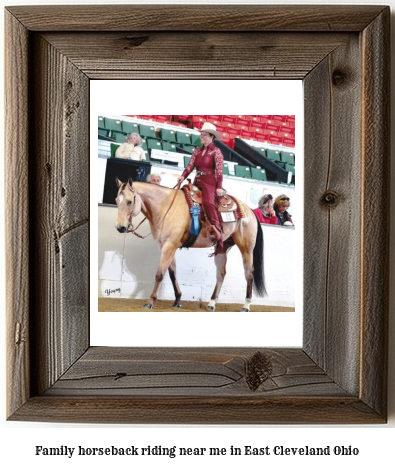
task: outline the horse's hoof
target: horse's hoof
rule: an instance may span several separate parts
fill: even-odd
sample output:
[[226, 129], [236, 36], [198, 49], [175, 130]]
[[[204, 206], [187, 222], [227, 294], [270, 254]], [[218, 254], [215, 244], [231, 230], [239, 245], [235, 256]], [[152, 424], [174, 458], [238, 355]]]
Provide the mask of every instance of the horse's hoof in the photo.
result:
[[180, 304], [176, 302], [173, 304], [173, 307], [181, 309], [182, 308], [182, 304]]
[[241, 312], [250, 312], [250, 309], [242, 308]]
[[214, 312], [215, 311], [215, 307], [214, 306], [210, 306], [209, 305], [208, 310]]
[[152, 309], [154, 308], [153, 304], [147, 303], [145, 303], [143, 307], [144, 308], [148, 309]]

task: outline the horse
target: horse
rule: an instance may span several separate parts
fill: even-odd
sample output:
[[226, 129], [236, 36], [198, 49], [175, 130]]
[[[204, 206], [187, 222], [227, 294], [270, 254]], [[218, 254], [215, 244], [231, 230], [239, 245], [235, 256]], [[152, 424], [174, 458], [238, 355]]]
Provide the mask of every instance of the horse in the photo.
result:
[[[134, 182], [130, 176], [127, 182], [121, 182], [117, 177], [118, 193], [116, 199], [118, 211], [116, 229], [121, 233], [126, 233], [133, 230], [133, 218], [142, 212], [148, 221], [150, 225], [152, 235], [159, 245], [160, 251], [160, 262], [156, 273], [154, 288], [143, 308], [153, 308], [157, 295], [157, 291], [168, 269], [176, 297], [173, 307], [182, 308], [181, 299], [182, 294], [177, 280], [175, 252], [188, 240], [191, 224], [191, 217], [188, 205], [183, 191], [143, 182]], [[249, 312], [252, 301], [252, 289], [259, 296], [266, 296], [263, 255], [263, 233], [259, 222], [251, 208], [242, 202], [245, 218], [238, 219], [234, 222], [223, 223], [223, 246], [217, 243], [215, 249], [214, 257], [216, 268], [216, 284], [207, 310], [214, 311], [225, 276], [227, 256], [230, 249], [235, 245], [239, 248], [242, 256], [245, 278], [247, 282], [245, 302], [241, 312]], [[192, 248], [206, 248], [214, 246], [206, 229], [206, 224], [202, 224], [201, 230]]]

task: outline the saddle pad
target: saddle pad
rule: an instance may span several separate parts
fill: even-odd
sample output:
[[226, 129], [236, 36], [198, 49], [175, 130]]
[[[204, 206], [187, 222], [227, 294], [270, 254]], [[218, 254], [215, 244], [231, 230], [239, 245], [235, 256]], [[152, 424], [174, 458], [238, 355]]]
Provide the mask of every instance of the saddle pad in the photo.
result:
[[[242, 204], [239, 200], [234, 197], [230, 195], [226, 196], [231, 199], [234, 203], [232, 207], [232, 212], [233, 212], [236, 219], [240, 219], [246, 217]], [[223, 207], [218, 209], [220, 213], [223, 211], [227, 211], [229, 210], [225, 207]]]
[[[237, 199], [230, 195], [225, 196], [228, 199], [221, 198], [220, 204], [217, 208], [219, 212], [233, 212], [236, 220], [237, 219], [245, 218], [245, 213], [241, 202]], [[183, 185], [182, 189], [184, 192], [189, 209], [194, 205], [198, 204], [200, 205], [202, 201], [201, 195], [201, 191], [192, 184]]]
[[186, 185], [185, 185], [181, 188], [184, 192], [189, 208], [190, 209], [196, 203], [201, 205], [202, 201], [201, 191], [197, 188], [191, 183]]

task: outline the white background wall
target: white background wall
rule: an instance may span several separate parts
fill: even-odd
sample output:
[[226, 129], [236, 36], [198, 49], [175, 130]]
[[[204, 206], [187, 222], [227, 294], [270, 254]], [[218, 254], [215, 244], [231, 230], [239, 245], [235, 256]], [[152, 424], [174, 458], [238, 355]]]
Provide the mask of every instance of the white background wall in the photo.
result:
[[[159, 264], [160, 255], [157, 243], [151, 236], [142, 239], [130, 234], [119, 234], [114, 227], [118, 211], [116, 207], [99, 206], [98, 235], [98, 293], [99, 297], [111, 297], [148, 299], [153, 289], [154, 278]], [[295, 307], [295, 229], [291, 227], [284, 227], [262, 224], [264, 240], [264, 257], [267, 289], [268, 295], [261, 299], [253, 297], [253, 304], [290, 307]], [[176, 256], [178, 279], [185, 300], [209, 302], [216, 282], [216, 270], [213, 258], [208, 256], [215, 250], [211, 249], [200, 249], [177, 250]], [[288, 195], [291, 201], [295, 201], [295, 188], [284, 185], [275, 185], [268, 183], [262, 183], [224, 176], [224, 186], [229, 192], [254, 209], [261, 195], [271, 192], [274, 198], [283, 193]], [[228, 253], [227, 272], [218, 302], [241, 304], [234, 307], [239, 312], [246, 296], [246, 284], [241, 254], [236, 246]], [[174, 300], [174, 290], [167, 272], [158, 292], [158, 299]], [[150, 233], [149, 225], [146, 221], [138, 230], [138, 234], [145, 235]], [[144, 217], [140, 214], [133, 223], [137, 227]], [[155, 174], [160, 167], [152, 169]], [[303, 230], [300, 222], [298, 230]], [[96, 233], [94, 226], [91, 233]]]
[[[224, 189], [251, 207], [256, 207], [263, 192], [270, 192], [275, 197], [284, 192], [291, 196], [291, 213], [297, 227], [292, 235], [297, 249], [292, 252], [289, 262], [290, 268], [296, 266], [298, 274], [282, 286], [295, 294], [296, 312], [288, 313], [288, 321], [275, 313], [262, 315], [255, 319], [258, 331], [272, 332], [256, 342], [250, 335], [241, 336], [240, 321], [236, 313], [217, 313], [209, 318], [209, 324], [202, 321], [201, 313], [188, 313], [189, 323], [179, 323], [179, 315], [175, 312], [166, 312], [166, 318], [170, 326], [164, 336], [159, 326], [163, 315], [155, 308], [148, 317], [146, 312], [131, 314], [127, 312], [117, 313], [115, 322], [113, 313], [97, 315], [97, 292], [95, 284], [91, 283], [91, 319], [90, 327], [92, 344], [103, 345], [134, 344], [135, 338], [125, 343], [125, 338], [118, 333], [120, 323], [125, 327], [121, 331], [139, 330], [139, 344], [175, 347], [181, 343], [192, 346], [239, 344], [245, 346], [274, 344], [288, 346], [299, 346], [302, 341], [302, 300], [303, 232], [301, 224], [303, 217], [303, 182], [303, 125], [303, 99], [302, 82], [298, 80], [276, 81], [231, 81], [232, 86], [244, 90], [230, 101], [223, 81], [209, 80], [211, 94], [216, 100], [200, 100], [192, 105], [183, 99], [194, 89], [200, 89], [203, 83], [198, 80], [155, 81], [155, 88], [166, 88], [166, 92], [159, 101], [149, 93], [153, 82], [141, 80], [138, 84], [139, 96], [133, 96], [133, 114], [166, 114], [176, 109], [185, 114], [258, 114], [258, 109], [264, 109], [267, 114], [290, 114], [296, 116], [296, 134], [297, 146], [294, 152], [298, 155], [296, 192], [291, 187], [224, 177]], [[121, 80], [113, 81], [94, 80], [90, 85], [91, 133], [91, 194], [91, 272], [102, 270], [102, 254], [95, 235], [99, 225], [100, 243], [108, 249], [120, 235], [113, 231], [113, 222], [99, 224], [95, 219], [97, 212], [97, 187], [102, 179], [95, 171], [98, 163], [103, 164], [95, 145], [97, 141], [97, 115], [117, 115], [130, 114], [129, 103], [125, 98], [129, 94], [130, 82]], [[127, 254], [124, 261], [131, 267], [121, 286], [127, 295], [135, 295], [133, 284], [138, 282], [138, 295], [147, 297], [151, 291], [153, 274], [157, 267], [154, 259], [157, 249], [148, 238], [139, 244], [139, 252], [145, 250], [146, 261], [138, 276], [134, 274], [132, 250], [137, 243], [129, 235], [123, 238], [125, 242], [124, 249]], [[272, 295], [277, 289], [280, 277], [287, 278], [290, 269], [284, 267], [282, 277], [278, 265], [286, 264], [287, 251], [282, 249], [282, 258], [272, 271], [272, 264], [282, 240], [280, 235], [275, 249], [268, 239], [265, 247], [268, 282]], [[238, 251], [233, 249], [230, 253], [229, 271], [223, 287], [223, 293], [230, 290], [243, 304], [245, 280], [237, 258]], [[188, 266], [197, 266], [192, 258], [198, 258], [207, 275], [204, 283], [200, 283], [200, 294], [205, 299], [209, 297], [213, 289], [213, 281], [209, 274], [213, 259], [205, 259], [204, 250], [191, 250], [177, 253], [177, 258], [188, 258]], [[163, 185], [174, 187], [181, 169], [171, 166], [171, 172], [163, 181]], [[210, 330], [211, 336], [203, 335], [207, 342], [202, 344], [202, 337], [194, 334], [189, 324], [199, 325], [201, 329]], [[181, 287], [187, 296], [196, 295], [196, 289], [190, 285]], [[160, 298], [166, 298], [166, 279], [159, 292]], [[277, 305], [285, 296], [277, 291], [273, 305]], [[242, 316], [245, 323], [251, 322], [250, 314]], [[96, 268], [94, 264], [98, 251], [100, 265]], [[119, 282], [110, 281], [114, 288], [119, 288]], [[225, 322], [229, 325], [225, 334], [222, 326]], [[120, 263], [122, 254], [113, 260]], [[231, 276], [241, 278], [238, 284]], [[282, 330], [284, 323], [288, 328]], [[270, 342], [265, 342], [270, 335]]]
[[[36, 423], [11, 423], [4, 420], [5, 398], [4, 393], [5, 343], [2, 339], [0, 371], [1, 377], [0, 464], [3, 468], [29, 468], [33, 470], [62, 469], [80, 469], [92, 466], [99, 469], [118, 464], [118, 468], [150, 468], [158, 464], [164, 469], [187, 468], [200, 470], [202, 466], [234, 469], [249, 465], [260, 469], [269, 465], [279, 469], [294, 468], [315, 469], [352, 468], [356, 466], [392, 468], [394, 462], [393, 445], [395, 438], [395, 388], [394, 384], [395, 342], [395, 289], [392, 289], [390, 304], [390, 397], [390, 420], [388, 425], [376, 426], [237, 426], [117, 426], [51, 425]], [[65, 445], [74, 446], [105, 446], [113, 444], [119, 446], [157, 444], [165, 445], [219, 447], [252, 445], [258, 447], [269, 445], [304, 446], [351, 445], [360, 449], [359, 457], [282, 457], [275, 460], [263, 457], [241, 457], [237, 460], [224, 458], [209, 459], [198, 457], [185, 460], [159, 457], [136, 462], [132, 460], [125, 464], [115, 458], [77, 460], [64, 457], [34, 457], [34, 445], [55, 446]], [[395, 0], [384, 1], [314, 1], [304, 0], [289, 2], [270, 0], [269, 4], [324, 4], [388, 4], [395, 10]], [[84, 1], [37, 1], [33, 4], [99, 4], [108, 3], [100, 0]], [[393, 275], [395, 265], [394, 246], [394, 216], [391, 225], [391, 286], [394, 282]], [[1, 206], [0, 236], [4, 241], [4, 210]], [[2, 324], [4, 327], [4, 294], [0, 297], [2, 316]], [[25, 5], [27, 0], [9, 0], [8, 4]], [[0, 100], [4, 110], [3, 83], [0, 84]], [[183, 3], [168, 0], [152, 1], [143, 3]], [[3, 263], [1, 267], [1, 280], [4, 287], [5, 272]], [[392, 85], [394, 81], [395, 61], [392, 57]], [[392, 135], [395, 129], [394, 107], [392, 113]], [[4, 261], [4, 245], [2, 241], [0, 259]], [[394, 169], [392, 169], [392, 187], [395, 187]], [[263, 4], [263, 1], [249, 1], [248, 4]], [[4, 139], [4, 129], [1, 125], [0, 134]], [[216, 3], [243, 4], [230, 1]], [[390, 198], [394, 207], [394, 190]], [[3, 59], [3, 44], [1, 44], [0, 53]], [[394, 37], [391, 50], [395, 51]], [[119, 4], [128, 2], [117, 0]], [[192, 3], [211, 3], [196, 1]]]

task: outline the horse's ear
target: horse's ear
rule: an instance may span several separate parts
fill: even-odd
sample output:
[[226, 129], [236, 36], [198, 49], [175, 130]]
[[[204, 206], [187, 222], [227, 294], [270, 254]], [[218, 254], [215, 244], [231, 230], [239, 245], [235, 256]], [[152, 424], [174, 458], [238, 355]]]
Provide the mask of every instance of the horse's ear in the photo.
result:
[[129, 187], [132, 191], [133, 185], [133, 181], [131, 177], [129, 175], [128, 182]]
[[117, 176], [115, 180], [118, 187], [119, 187], [123, 184], [118, 178]]

